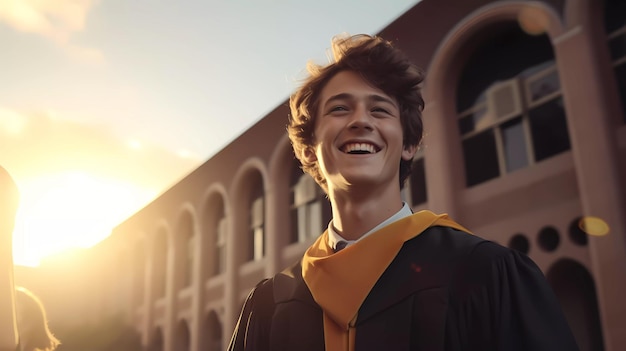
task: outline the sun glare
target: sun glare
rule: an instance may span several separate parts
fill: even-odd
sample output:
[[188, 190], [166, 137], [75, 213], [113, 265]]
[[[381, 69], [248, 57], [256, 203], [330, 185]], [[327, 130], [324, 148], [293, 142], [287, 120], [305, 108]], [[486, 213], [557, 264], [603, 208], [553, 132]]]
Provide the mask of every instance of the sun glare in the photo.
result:
[[42, 258], [72, 248], [85, 248], [93, 246], [108, 236], [112, 228], [136, 211], [152, 197], [155, 193], [137, 186], [110, 179], [101, 178], [79, 171], [61, 173], [24, 181], [20, 186], [21, 200], [14, 235], [14, 264], [33, 266], [37, 266]]
[[127, 142], [128, 147], [134, 150], [138, 150], [142, 148], [142, 146], [141, 142], [135, 139], [132, 139]]

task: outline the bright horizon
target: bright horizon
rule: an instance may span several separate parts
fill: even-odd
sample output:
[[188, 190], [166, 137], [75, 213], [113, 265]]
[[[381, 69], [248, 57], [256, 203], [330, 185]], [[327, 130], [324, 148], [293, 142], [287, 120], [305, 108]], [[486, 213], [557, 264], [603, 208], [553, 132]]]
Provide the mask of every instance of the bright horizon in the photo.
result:
[[420, 0], [365, 1], [349, 0], [344, 1], [322, 0], [315, 3], [291, 0], [194, 1], [58, 0], [0, 0], [0, 39], [5, 45], [0, 60], [3, 73], [0, 89], [0, 165], [10, 173], [18, 185], [21, 197], [14, 238], [14, 262], [18, 265], [37, 266], [42, 258], [73, 248], [91, 247], [107, 237], [113, 228], [146, 205], [212, 156], [283, 101], [297, 86], [307, 61], [325, 62], [331, 36], [342, 33], [377, 33]]

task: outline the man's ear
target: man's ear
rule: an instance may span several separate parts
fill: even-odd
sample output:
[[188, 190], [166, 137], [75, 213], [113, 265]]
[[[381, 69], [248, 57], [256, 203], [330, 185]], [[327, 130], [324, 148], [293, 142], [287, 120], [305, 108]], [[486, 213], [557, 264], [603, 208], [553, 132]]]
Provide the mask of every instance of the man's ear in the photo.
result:
[[307, 163], [315, 163], [317, 160], [316, 153], [315, 155], [315, 150], [311, 147], [307, 147], [303, 149], [301, 153], [302, 159]]
[[404, 146], [404, 148], [402, 152], [402, 159], [408, 161], [408, 160], [412, 160], [414, 156], [417, 151], [417, 145], [406, 145], [408, 146]]

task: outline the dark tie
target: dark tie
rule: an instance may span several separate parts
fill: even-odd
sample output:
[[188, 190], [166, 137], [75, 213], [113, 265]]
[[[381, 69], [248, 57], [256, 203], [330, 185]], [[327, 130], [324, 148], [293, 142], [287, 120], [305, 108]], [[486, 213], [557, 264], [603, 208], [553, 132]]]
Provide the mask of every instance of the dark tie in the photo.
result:
[[348, 243], [345, 241], [338, 241], [335, 248], [335, 252], [339, 252], [340, 251], [346, 247]]

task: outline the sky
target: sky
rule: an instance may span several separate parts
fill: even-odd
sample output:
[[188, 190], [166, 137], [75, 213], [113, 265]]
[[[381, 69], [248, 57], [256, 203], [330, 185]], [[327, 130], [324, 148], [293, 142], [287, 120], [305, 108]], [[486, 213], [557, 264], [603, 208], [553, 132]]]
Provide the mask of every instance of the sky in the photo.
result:
[[21, 199], [14, 237], [14, 262], [19, 265], [36, 266], [43, 257], [72, 248], [90, 247], [107, 237], [113, 228], [151, 201], [204, 162], [286, 99], [305, 75], [304, 67], [309, 59], [324, 64], [332, 36], [342, 33], [377, 33], [420, 0], [195, 0], [0, 0], [0, 119], [0, 165], [12, 175], [19, 187]]

